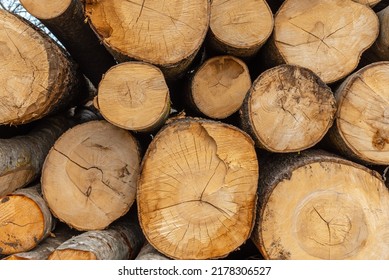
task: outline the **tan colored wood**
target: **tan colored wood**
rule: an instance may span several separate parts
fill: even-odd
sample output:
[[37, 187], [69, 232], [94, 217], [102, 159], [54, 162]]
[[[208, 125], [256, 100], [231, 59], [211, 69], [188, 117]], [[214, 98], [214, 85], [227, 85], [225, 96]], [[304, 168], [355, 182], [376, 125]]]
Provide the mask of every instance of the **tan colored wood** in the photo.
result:
[[274, 32], [264, 56], [274, 64], [288, 63], [308, 68], [313, 71], [326, 83], [333, 83], [347, 76], [357, 67], [361, 54], [374, 43], [378, 35], [379, 29], [379, 23], [377, 17], [371, 8], [352, 1], [336, 0], [286, 0], [276, 14]]
[[145, 154], [140, 179], [138, 184], [137, 201], [140, 224], [147, 239], [151, 245], [166, 256], [176, 259], [206, 259], [223, 257], [240, 246], [249, 237], [253, 222], [255, 208], [258, 173], [258, 164], [253, 142], [250, 137], [235, 127], [222, 123], [206, 120], [189, 118], [171, 122], [156, 135]]
[[382, 1], [380, 0], [352, 0], [355, 2], [362, 4], [367, 5], [371, 7], [373, 7], [380, 2]]
[[264, 0], [232, 0], [228, 1], [218, 0], [213, 0], [211, 4], [210, 31], [210, 42], [213, 47], [221, 52], [240, 57], [249, 57], [255, 55], [270, 36], [272, 32], [274, 23], [272, 11]]
[[38, 121], [30, 132], [25, 135], [17, 136], [7, 139], [0, 139], [0, 197], [9, 194], [18, 189], [26, 186], [39, 176], [44, 161], [49, 151], [59, 136], [71, 126], [73, 120], [60, 116], [47, 118]]
[[389, 59], [389, 6], [377, 13], [377, 15], [379, 18], [380, 26], [380, 30], [379, 35], [377, 39], [371, 48], [368, 53], [369, 58], [376, 61], [378, 60], [385, 61], [383, 60], [388, 61]]
[[126, 62], [113, 67], [105, 74], [98, 87], [97, 105], [101, 113], [105, 119], [115, 125], [125, 129], [141, 132], [149, 132], [161, 127], [166, 120], [170, 112], [170, 103], [169, 90], [162, 72], [156, 67], [150, 64], [139, 62]]
[[61, 136], [50, 151], [44, 163], [41, 180], [43, 194], [52, 212], [57, 218], [66, 223], [71, 227], [80, 230], [92, 230], [103, 229], [127, 212], [134, 201], [136, 193], [136, 183], [139, 173], [140, 157], [136, 140], [129, 132], [114, 126], [105, 121], [91, 121], [74, 127]]
[[48, 260], [123, 260], [134, 259], [139, 252], [144, 242], [144, 237], [138, 224], [122, 223], [121, 224], [117, 224], [106, 230], [94, 231], [88, 231], [73, 237], [63, 243], [49, 256]]
[[196, 72], [191, 80], [191, 84], [189, 94], [189, 102], [195, 110], [210, 118], [219, 119], [223, 119], [228, 117], [234, 113], [240, 108], [247, 93], [251, 86], [251, 80], [249, 70], [245, 63], [241, 60], [232, 56], [218, 56], [211, 58], [204, 62]]
[[336, 117], [335, 125], [330, 131], [329, 137], [332, 145], [345, 155], [354, 159], [372, 164], [385, 165], [389, 165], [389, 90], [388, 86], [389, 80], [389, 62], [385, 61], [371, 64], [359, 70], [343, 82], [336, 92], [336, 96], [339, 108]]
[[38, 18], [43, 19], [48, 19], [56, 17], [64, 13], [69, 6], [71, 4], [72, 0], [56, 0], [44, 1], [24, 0], [20, 0], [21, 4], [26, 8], [29, 13]]
[[241, 118], [244, 129], [252, 135], [258, 146], [267, 150], [280, 153], [299, 151], [312, 147], [322, 139], [332, 125], [337, 108], [335, 98], [330, 88], [324, 84], [317, 75], [310, 70], [301, 67], [289, 65], [281, 65], [263, 72], [254, 82], [241, 109]]
[[360, 259], [364, 260], [377, 259], [389, 259], [389, 193], [379, 174], [362, 166], [335, 156], [315, 151], [310, 151], [298, 154], [286, 155], [263, 162], [261, 172], [259, 191], [259, 205], [256, 223], [253, 232], [252, 239], [266, 259], [346, 259], [351, 260]]
[[27, 251], [37, 246], [39, 242], [46, 238], [54, 228], [55, 224], [49, 209], [40, 194], [40, 184], [32, 187], [21, 189], [7, 196], [0, 197], [0, 253], [7, 255]]
[[81, 80], [75, 65], [60, 47], [53, 42], [49, 37], [31, 26], [19, 17], [0, 9], [0, 72], [0, 124], [17, 125], [33, 121], [69, 105], [82, 97], [80, 86]]
[[146, 243], [141, 249], [139, 253], [135, 259], [138, 260], [171, 260], [159, 252], [147, 242]]
[[118, 61], [133, 59], [144, 61], [159, 66], [168, 77], [176, 76], [186, 69], [198, 51], [205, 37], [209, 24], [210, 5], [208, 0], [179, 0], [172, 3], [156, 0], [138, 0], [130, 1], [120, 0], [116, 1], [106, 0], [99, 1], [86, 1], [86, 14], [92, 26], [104, 44], [113, 54]]
[[47, 260], [49, 256], [56, 248], [74, 235], [77, 234], [76, 231], [71, 231], [68, 227], [64, 226], [59, 226], [61, 227], [56, 226], [55, 232], [50, 233], [50, 235], [30, 251], [17, 253], [10, 255], [3, 260]]
[[100, 81], [105, 72], [116, 63], [111, 54], [104, 47], [88, 24], [85, 24], [84, 7], [81, 0], [42, 0], [38, 1], [30, 0], [21, 0], [20, 2], [29, 13], [40, 20], [55, 36], [63, 45], [80, 67], [81, 70], [96, 87]]

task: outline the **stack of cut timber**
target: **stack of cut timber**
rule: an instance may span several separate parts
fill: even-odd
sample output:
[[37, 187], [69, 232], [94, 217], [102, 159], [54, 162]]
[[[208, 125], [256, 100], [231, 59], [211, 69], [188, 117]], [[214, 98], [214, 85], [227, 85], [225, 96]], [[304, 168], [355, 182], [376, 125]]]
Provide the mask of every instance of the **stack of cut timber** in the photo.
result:
[[[0, 29], [0, 126], [0, 178], [0, 253], [10, 259], [213, 259], [222, 258], [309, 259], [389, 259], [389, 194], [388, 190], [389, 140], [389, 74], [387, 29], [388, 1], [302, 0], [213, 1], [105, 0], [21, 0], [22, 4], [55, 34], [65, 49], [20, 18], [1, 10]], [[89, 105], [88, 114], [79, 115]]]

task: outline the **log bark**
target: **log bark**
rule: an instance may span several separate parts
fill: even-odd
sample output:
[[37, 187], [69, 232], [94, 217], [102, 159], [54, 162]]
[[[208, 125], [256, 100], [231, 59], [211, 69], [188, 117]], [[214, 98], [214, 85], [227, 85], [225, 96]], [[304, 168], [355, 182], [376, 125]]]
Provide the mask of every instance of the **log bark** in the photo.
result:
[[380, 25], [380, 29], [378, 38], [366, 54], [367, 61], [371, 62], [382, 61], [389, 61], [389, 6], [377, 13], [379, 19]]
[[101, 113], [107, 121], [119, 127], [129, 130], [140, 132], [151, 132], [155, 131], [161, 127], [169, 116], [170, 110], [170, 101], [169, 90], [162, 72], [156, 67], [150, 64], [139, 62], [122, 63], [110, 69], [105, 75], [99, 85], [96, 104]]
[[70, 230], [67, 226], [58, 227], [57, 225], [55, 231], [53, 232], [37, 246], [33, 249], [29, 251], [13, 254], [3, 259], [6, 260], [47, 260], [50, 254], [54, 252], [60, 245], [69, 239], [73, 236], [79, 234], [75, 231]]
[[272, 11], [264, 0], [259, 1], [253, 0], [235, 0], [231, 1], [215, 0], [211, 2], [211, 10], [209, 34], [208, 38], [209, 44], [212, 48], [220, 52], [234, 56], [248, 58], [255, 55], [270, 36], [273, 30], [274, 21]]
[[0, 139], [0, 197], [9, 194], [18, 189], [28, 185], [40, 175], [43, 163], [50, 149], [61, 134], [65, 132], [72, 124], [72, 120], [63, 116], [56, 116], [40, 120], [28, 134], [14, 137], [7, 139]]
[[373, 7], [379, 3], [380, 2], [382, 1], [380, 0], [352, 0], [355, 2], [366, 5], [372, 7]]
[[275, 25], [273, 34], [262, 54], [262, 61], [267, 62], [269, 67], [285, 63], [298, 65], [309, 69], [316, 73], [325, 83], [333, 83], [347, 76], [357, 67], [361, 54], [372, 45], [378, 36], [379, 26], [378, 18], [371, 8], [351, 1], [335, 0], [286, 0], [282, 5], [275, 16]]
[[338, 101], [338, 109], [335, 124], [331, 129], [328, 136], [331, 145], [344, 155], [358, 161], [371, 164], [384, 165], [389, 165], [389, 90], [387, 86], [389, 79], [389, 62], [385, 61], [371, 64], [361, 69], [347, 78], [337, 90], [335, 94]]
[[84, 7], [80, 0], [55, 0], [38, 1], [28, 0], [21, 0], [20, 2], [27, 11], [42, 22], [59, 40], [81, 68], [80, 69], [91, 82], [97, 87], [104, 73], [111, 67], [116, 64], [114, 59], [101, 43], [93, 31], [84, 19]]
[[97, 231], [87, 231], [68, 240], [63, 243], [49, 256], [48, 260], [125, 260], [134, 259], [139, 252], [145, 241], [144, 236], [138, 224], [121, 222], [114, 225], [108, 229]]
[[41, 181], [43, 194], [54, 216], [71, 227], [81, 231], [103, 229], [107, 227], [114, 221], [128, 212], [135, 199], [136, 191], [136, 183], [139, 174], [140, 156], [136, 140], [129, 132], [114, 126], [105, 121], [91, 121], [74, 127], [62, 135], [56, 142], [50, 151], [43, 165]]
[[171, 260], [159, 252], [153, 247], [148, 243], [146, 241], [146, 243], [141, 249], [135, 260]]
[[224, 119], [230, 116], [239, 110], [247, 93], [251, 86], [251, 80], [249, 70], [245, 63], [241, 60], [232, 56], [217, 56], [209, 59], [203, 63], [190, 80], [190, 86], [187, 92], [187, 99], [190, 107], [203, 116], [215, 119]]
[[51, 215], [50, 211], [40, 193], [40, 186], [39, 184], [32, 187], [21, 189], [9, 195], [0, 197], [0, 253], [7, 255], [27, 251], [34, 248], [51, 233], [55, 226], [55, 221]]
[[186, 70], [194, 58], [204, 40], [209, 24], [210, 5], [208, 0], [199, 0], [191, 1], [185, 0], [175, 1], [173, 7], [161, 1], [126, 1], [122, 0], [113, 2], [109, 0], [95, 1], [86, 0], [86, 14], [94, 30], [105, 45], [119, 62], [135, 59], [157, 65], [168, 78], [175, 77]]
[[259, 190], [259, 204], [256, 223], [252, 235], [252, 239], [266, 259], [379, 259], [388, 259], [389, 255], [388, 245], [389, 227], [388, 221], [389, 211], [389, 193], [379, 174], [363, 166], [327, 153], [316, 151], [305, 151], [297, 154], [279, 155], [262, 163]]
[[336, 103], [335, 98], [330, 88], [315, 74], [310, 70], [298, 66], [288, 65], [281, 65], [263, 72], [254, 82], [244, 102], [240, 112], [242, 125], [243, 129], [251, 135], [259, 147], [272, 152], [285, 153], [299, 151], [310, 148], [319, 142], [325, 135], [333, 123], [336, 111]]
[[84, 82], [75, 64], [53, 40], [45, 34], [30, 25], [24, 20], [4, 10], [0, 10], [0, 59], [1, 63], [0, 88], [0, 124], [19, 125], [33, 121], [67, 108], [84, 98]]
[[176, 259], [206, 259], [223, 257], [240, 246], [249, 237], [252, 227], [254, 217], [258, 172], [258, 164], [253, 142], [249, 136], [233, 126], [213, 121], [187, 118], [174, 121], [166, 126], [155, 136], [144, 157], [140, 179], [138, 185], [137, 200], [139, 221], [149, 243], [155, 248], [166, 256]]

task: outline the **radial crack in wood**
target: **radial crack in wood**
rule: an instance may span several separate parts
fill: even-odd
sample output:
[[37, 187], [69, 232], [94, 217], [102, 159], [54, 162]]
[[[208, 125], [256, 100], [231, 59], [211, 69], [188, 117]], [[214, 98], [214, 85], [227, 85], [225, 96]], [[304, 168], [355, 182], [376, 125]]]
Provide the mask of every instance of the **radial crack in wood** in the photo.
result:
[[36, 185], [31, 187], [22, 189], [6, 196], [0, 198], [0, 253], [7, 255], [27, 251], [34, 248], [43, 240], [48, 236], [55, 226], [55, 222], [53, 219], [49, 209], [40, 194], [40, 185]]
[[242, 126], [248, 133], [252, 135], [258, 146], [267, 150], [280, 153], [299, 151], [312, 147], [322, 139], [332, 125], [337, 108], [335, 98], [330, 88], [324, 84], [318, 76], [308, 69], [296, 66], [288, 65], [281, 65], [263, 72], [254, 82], [240, 111]]
[[348, 77], [341, 85], [336, 92], [336, 96], [339, 108], [336, 116], [335, 126], [331, 128], [329, 135], [330, 143], [341, 152], [345, 155], [359, 161], [365, 162], [370, 164], [385, 165], [389, 165], [389, 91], [387, 84], [389, 81], [389, 62], [385, 61], [368, 65]]
[[305, 151], [299, 154], [277, 155], [272, 157], [262, 164], [263, 168], [261, 173], [259, 191], [259, 205], [256, 222], [252, 236], [253, 241], [266, 259], [375, 259], [389, 259], [389, 224], [388, 220], [389, 212], [389, 192], [379, 174], [365, 167], [321, 151]]
[[232, 56], [218, 56], [209, 59], [203, 63], [195, 73], [191, 81], [191, 85], [188, 94], [189, 105], [197, 111], [210, 118], [219, 119], [223, 119], [228, 117], [237, 111], [241, 106], [246, 95], [251, 85], [251, 80], [249, 70], [243, 61]]
[[67, 55], [51, 38], [35, 27], [31, 26], [24, 20], [0, 8], [0, 70], [2, 74], [0, 78], [0, 124], [21, 125], [36, 120], [56, 111], [62, 110], [67, 106], [73, 105], [83, 98], [82, 90], [83, 81], [75, 65]]
[[134, 59], [151, 63], [159, 66], [167, 77], [171, 78], [180, 74], [188, 67], [198, 51], [205, 37], [209, 24], [210, 5], [208, 0], [189, 1], [185, 0], [175, 1], [173, 5], [166, 1], [154, 0], [135, 0], [131, 1], [123, 0], [117, 1], [103, 0], [101, 1], [87, 1], [85, 8], [92, 27], [117, 60], [122, 62], [130, 59]]
[[286, 0], [279, 9], [275, 17], [275, 26], [273, 35], [267, 47], [267, 51], [262, 54], [271, 60], [273, 65], [284, 63], [297, 65], [308, 68], [313, 71], [326, 83], [333, 83], [343, 78], [349, 74], [357, 67], [361, 54], [372, 45], [378, 36], [379, 28], [378, 18], [369, 7], [351, 1], [335, 0]]
[[169, 90], [162, 72], [156, 67], [150, 64], [139, 62], [122, 63], [110, 69], [104, 76], [98, 87], [97, 105], [99, 110], [106, 120], [119, 127], [130, 130], [140, 132], [151, 132], [155, 131], [162, 126], [168, 117], [170, 112], [170, 101]]
[[149, 242], [158, 250], [165, 255], [176, 259], [206, 259], [223, 257], [240, 246], [250, 234], [253, 221], [253, 212], [255, 208], [258, 171], [258, 165], [252, 141], [248, 136], [232, 126], [206, 120], [184, 119], [169, 124], [159, 132], [147, 150], [138, 187], [137, 200], [141, 225]]
[[45, 161], [42, 173], [42, 188], [44, 196], [51, 210], [56, 217], [70, 226], [79, 230], [89, 230], [104, 229], [111, 223], [126, 213], [135, 200], [136, 190], [136, 183], [139, 174], [140, 156], [135, 138], [128, 132], [103, 121], [92, 121], [75, 127], [64, 134], [54, 145]]
[[211, 4], [210, 31], [209, 41], [212, 47], [224, 53], [240, 57], [250, 57], [256, 54], [272, 33], [274, 22], [272, 13], [266, 1], [248, 0], [232, 0], [228, 1], [220, 0], [214, 0]]

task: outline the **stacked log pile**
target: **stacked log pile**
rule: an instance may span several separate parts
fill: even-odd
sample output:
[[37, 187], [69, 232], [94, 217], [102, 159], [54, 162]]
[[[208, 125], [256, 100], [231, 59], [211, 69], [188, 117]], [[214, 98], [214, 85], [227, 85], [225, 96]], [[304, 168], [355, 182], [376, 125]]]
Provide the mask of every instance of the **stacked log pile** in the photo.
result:
[[222, 258], [273, 259], [389, 259], [389, 194], [388, 190], [389, 140], [389, 39], [388, 35], [389, 9], [387, 1], [317, 0], [219, 0], [132, 1], [90, 0], [42, 1], [20, 0], [26, 10], [43, 22], [58, 39], [63, 47], [27, 21], [0, 9], [0, 205], [0, 254], [9, 260], [30, 259], [69, 259], [92, 260], [117, 259], [218, 259]]

